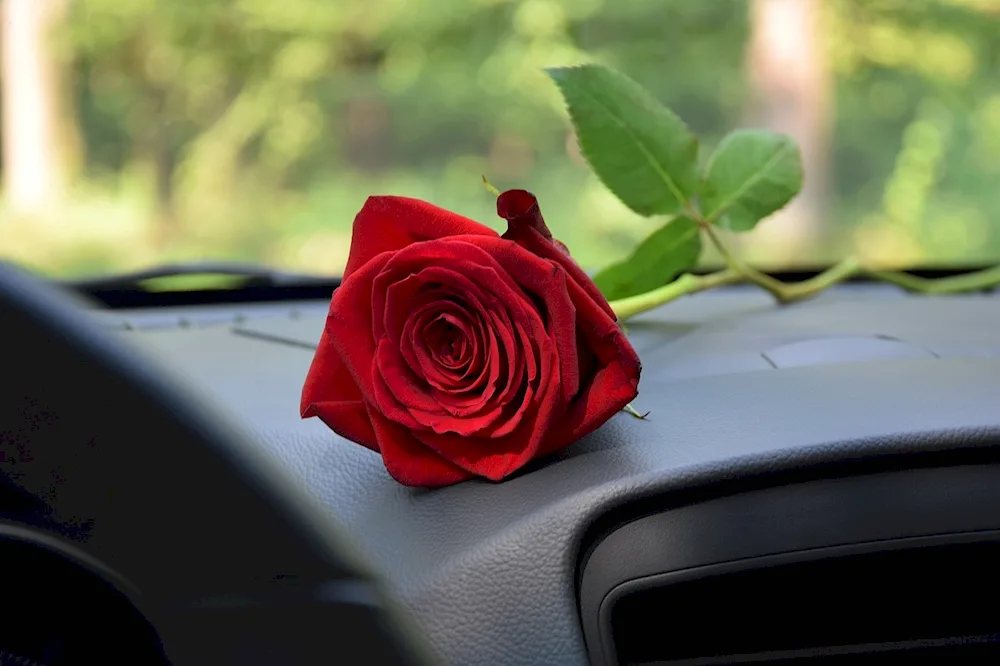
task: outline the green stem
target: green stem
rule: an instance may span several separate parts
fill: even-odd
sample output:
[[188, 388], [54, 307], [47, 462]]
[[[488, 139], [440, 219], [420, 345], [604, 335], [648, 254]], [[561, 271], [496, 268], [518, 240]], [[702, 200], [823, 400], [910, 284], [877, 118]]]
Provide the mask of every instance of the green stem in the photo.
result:
[[924, 278], [901, 272], [887, 271], [868, 271], [868, 274], [876, 279], [899, 286], [907, 290], [927, 294], [947, 294], [991, 288], [1000, 285], [1000, 265], [971, 273], [935, 279]]
[[[693, 208], [688, 212], [700, 225], [729, 268], [703, 276], [684, 274], [665, 286], [645, 293], [617, 300], [609, 303], [621, 323], [638, 314], [658, 307], [684, 296], [724, 285], [745, 281], [755, 284], [771, 293], [778, 302], [784, 304], [812, 297], [826, 289], [863, 271], [857, 258], [848, 257], [832, 267], [810, 279], [794, 283], [785, 283], [746, 264], [730, 252], [712, 224], [700, 217]], [[873, 278], [894, 284], [908, 290], [928, 294], [945, 294], [977, 290], [1000, 286], [1000, 265], [973, 273], [937, 279], [927, 279], [901, 272], [885, 271], [864, 271]]]
[[784, 302], [785, 285], [780, 281], [746, 264], [731, 253], [716, 232], [714, 226], [704, 221], [699, 221], [699, 224], [728, 267], [738, 272], [748, 281], [761, 287], [769, 292], [780, 302]]
[[862, 269], [859, 263], [854, 257], [848, 257], [829, 269], [814, 277], [798, 283], [787, 284], [749, 266], [733, 255], [725, 245], [711, 224], [703, 222], [701, 224], [711, 242], [731, 269], [740, 273], [746, 280], [763, 288], [772, 294], [779, 303], [785, 304], [811, 297], [832, 286], [851, 277]]
[[[1000, 265], [972, 273], [933, 279], [924, 278], [903, 272], [862, 270], [857, 260], [849, 257], [815, 277], [796, 283], [783, 283], [762, 273], [764, 277], [778, 285], [777, 293], [769, 289], [781, 303], [789, 303], [811, 297], [832, 286], [862, 272], [878, 280], [899, 286], [909, 291], [932, 295], [942, 295], [988, 289], [1000, 286]], [[684, 274], [669, 284], [646, 293], [614, 301], [610, 303], [620, 322], [684, 296], [720, 286], [746, 281], [759, 284], [739, 269], [728, 268], [721, 271], [702, 276]]]
[[721, 271], [701, 276], [689, 274], [683, 274], [672, 282], [662, 287], [642, 294], [613, 301], [609, 304], [620, 321], [624, 321], [635, 315], [655, 308], [684, 296], [727, 284], [732, 284], [745, 280], [744, 276], [736, 270], [730, 268]]
[[861, 271], [861, 265], [855, 257], [847, 257], [832, 267], [810, 279], [795, 283], [784, 285], [784, 296], [781, 302], [786, 303], [811, 297], [832, 286], [848, 279]]

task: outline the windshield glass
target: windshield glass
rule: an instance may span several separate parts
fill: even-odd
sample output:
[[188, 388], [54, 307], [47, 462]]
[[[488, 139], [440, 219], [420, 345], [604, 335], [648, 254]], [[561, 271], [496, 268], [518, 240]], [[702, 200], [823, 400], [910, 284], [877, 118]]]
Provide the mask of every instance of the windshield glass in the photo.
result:
[[6, 0], [2, 5], [2, 207], [0, 211], [0, 256], [58, 277], [126, 270], [182, 260], [246, 260], [276, 268], [337, 275], [347, 259], [352, 219], [370, 193], [419, 197], [501, 229], [494, 201], [479, 180], [485, 174], [499, 189], [525, 188], [537, 195], [549, 226], [584, 266], [595, 268], [622, 257], [662, 221], [634, 215], [601, 185], [581, 157], [559, 94], [543, 67], [602, 62], [635, 79], [678, 113], [710, 145], [738, 125], [791, 133], [801, 145], [807, 185], [795, 203], [738, 241], [741, 255], [768, 270], [824, 265], [851, 251], [867, 262], [935, 267], [980, 265], [1000, 262], [1000, 0], [295, 0]]

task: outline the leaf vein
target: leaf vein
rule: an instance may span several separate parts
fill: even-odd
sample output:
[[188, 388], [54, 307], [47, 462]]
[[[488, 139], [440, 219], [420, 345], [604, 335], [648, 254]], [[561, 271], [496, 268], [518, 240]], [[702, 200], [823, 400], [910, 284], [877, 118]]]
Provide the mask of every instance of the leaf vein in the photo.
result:
[[789, 147], [787, 144], [783, 144], [767, 161], [760, 169], [744, 182], [744, 184], [737, 188], [732, 195], [725, 199], [710, 213], [706, 217], [707, 221], [712, 221], [719, 215], [727, 210], [749, 190], [764, 178], [778, 162], [778, 160], [782, 157]]
[[649, 162], [652, 167], [665, 183], [682, 206], [686, 206], [690, 203], [679, 187], [655, 157], [646, 148], [644, 144], [633, 132], [627, 123], [598, 98], [585, 89], [579, 91], [587, 97], [600, 108], [617, 123], [632, 140], [636, 146]]

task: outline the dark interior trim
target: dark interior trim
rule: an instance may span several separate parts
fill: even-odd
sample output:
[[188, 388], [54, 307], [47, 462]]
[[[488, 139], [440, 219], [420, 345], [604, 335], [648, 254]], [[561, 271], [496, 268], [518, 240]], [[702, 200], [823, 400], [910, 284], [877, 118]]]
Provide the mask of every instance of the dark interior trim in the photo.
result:
[[220, 289], [177, 291], [150, 291], [139, 289], [77, 288], [69, 286], [71, 291], [108, 309], [140, 309], [162, 307], [254, 303], [267, 303], [310, 300], [328, 300], [340, 281], [336, 280], [320, 284], [286, 285], [279, 286], [267, 285], [261, 286], [247, 285], [232, 289]]
[[969, 464], [949, 467], [911, 469], [779, 485], [705, 501], [645, 515], [603, 533], [597, 542], [585, 543], [586, 551], [579, 572], [579, 604], [584, 635], [593, 664], [608, 666], [616, 663], [607, 620], [608, 609], [616, 597], [639, 586], [666, 585], [665, 576], [716, 565], [772, 556], [894, 540], [1000, 529], [1000, 465]]
[[[163, 291], [151, 291], [140, 288], [115, 289], [106, 287], [99, 281], [82, 282], [68, 281], [61, 283], [64, 287], [109, 309], [126, 309], [180, 306], [275, 302], [303, 300], [327, 300], [340, 283], [340, 279], [332, 278], [328, 280], [310, 280], [302, 283], [266, 284], [255, 284], [252, 279], [236, 288], [222, 289]], [[794, 283], [812, 278], [822, 272], [823, 268], [805, 268], [795, 270], [773, 271], [770, 275], [782, 281]], [[983, 269], [978, 267], [963, 269], [930, 269], [907, 271], [914, 276], [931, 279], [960, 275]], [[859, 274], [847, 281], [858, 283], [871, 282], [870, 278]], [[705, 274], [712, 270], [698, 269], [695, 274]]]

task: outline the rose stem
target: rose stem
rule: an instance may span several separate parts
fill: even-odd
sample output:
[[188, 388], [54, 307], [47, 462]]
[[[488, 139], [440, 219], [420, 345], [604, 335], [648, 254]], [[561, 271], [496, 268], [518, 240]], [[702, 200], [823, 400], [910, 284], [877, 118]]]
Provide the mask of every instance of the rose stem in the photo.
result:
[[860, 263], [854, 257], [848, 257], [832, 267], [810, 279], [790, 284], [784, 283], [745, 264], [730, 252], [711, 224], [702, 222], [700, 225], [725, 262], [731, 269], [736, 271], [745, 279], [767, 290], [781, 303], [789, 303], [811, 297], [837, 283], [847, 279], [861, 271]]
[[610, 305], [620, 321], [624, 321], [637, 314], [653, 309], [683, 296], [695, 293], [723, 285], [736, 283], [746, 279], [739, 271], [729, 268], [724, 270], [701, 276], [689, 274], [682, 275], [667, 285], [642, 294], [612, 301]]
[[868, 271], [868, 274], [877, 279], [894, 284], [910, 291], [928, 294], [945, 294], [986, 289], [1000, 285], [1000, 265], [971, 273], [934, 279], [924, 278], [900, 272], [884, 271]]

